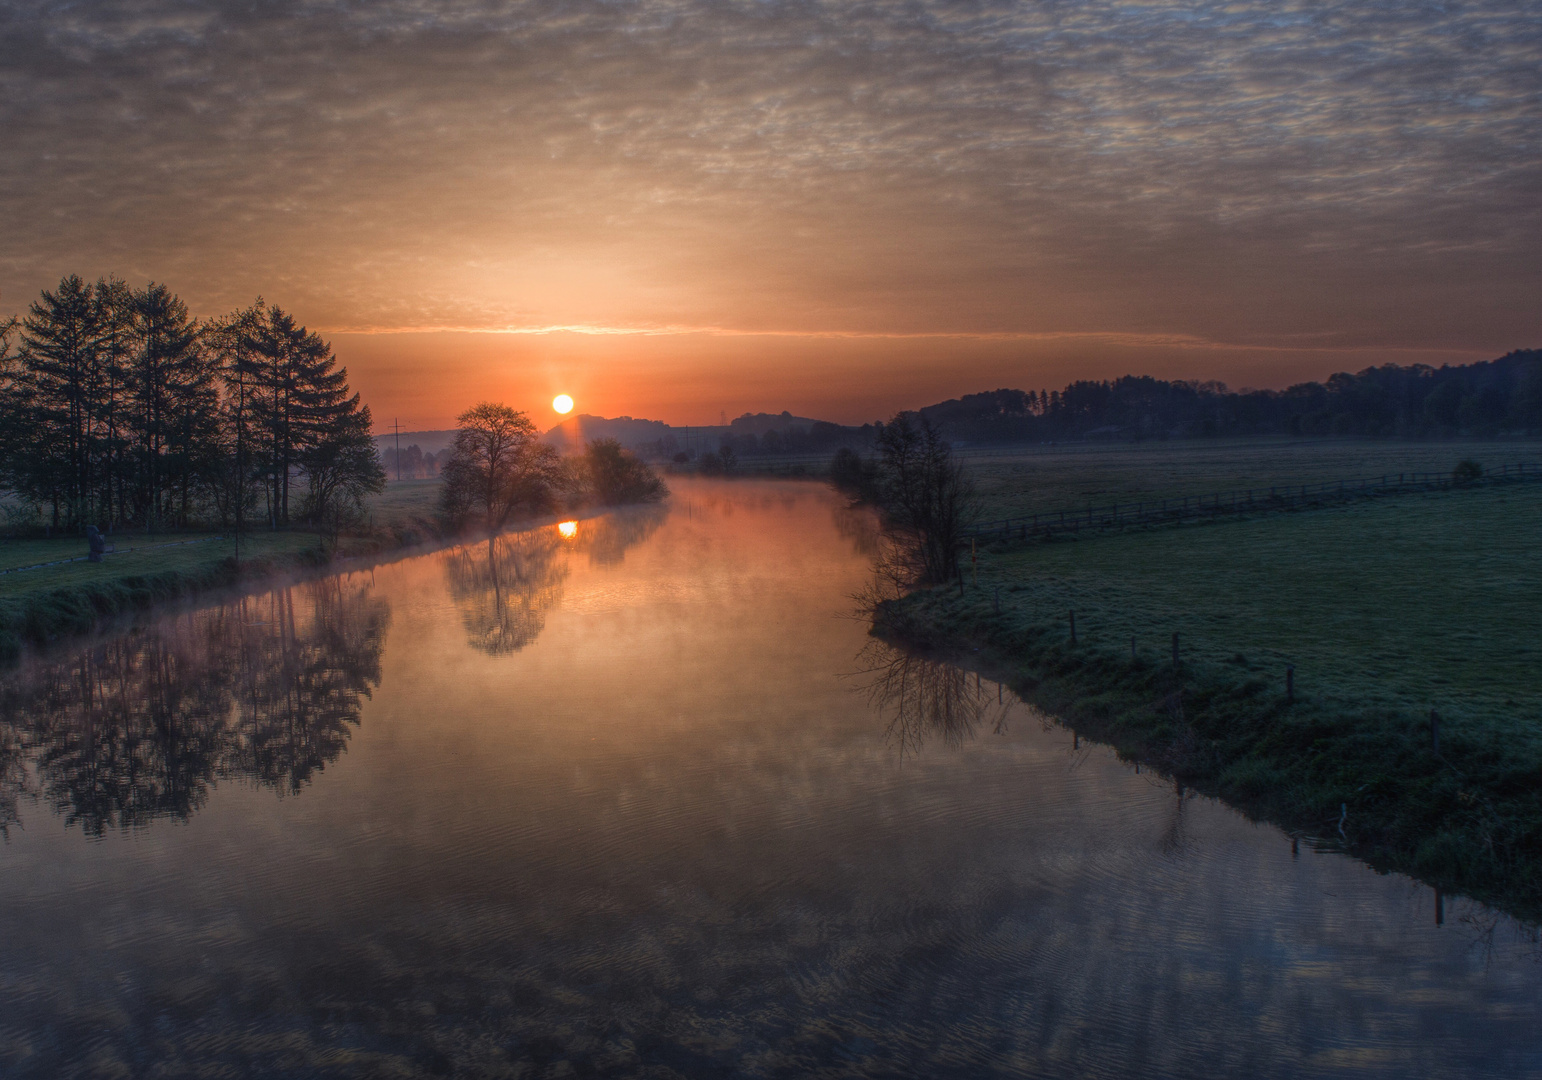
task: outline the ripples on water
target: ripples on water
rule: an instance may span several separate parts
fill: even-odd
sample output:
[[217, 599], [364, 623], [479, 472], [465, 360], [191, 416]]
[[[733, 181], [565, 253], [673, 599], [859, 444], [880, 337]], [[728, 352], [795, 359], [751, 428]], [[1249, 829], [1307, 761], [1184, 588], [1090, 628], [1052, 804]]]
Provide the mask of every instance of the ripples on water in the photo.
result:
[[813, 485], [680, 483], [670, 506], [520, 534], [149, 623], [137, 632], [39, 659], [4, 679], [0, 710], [0, 1075], [592, 1075], [1517, 1076], [1542, 1072], [1537, 945], [1533, 931], [1463, 901], [1436, 928], [1430, 891], [1333, 854], [1293, 853], [1289, 839], [1084, 745], [973, 673], [873, 646], [846, 609], [866, 582], [872, 527]]

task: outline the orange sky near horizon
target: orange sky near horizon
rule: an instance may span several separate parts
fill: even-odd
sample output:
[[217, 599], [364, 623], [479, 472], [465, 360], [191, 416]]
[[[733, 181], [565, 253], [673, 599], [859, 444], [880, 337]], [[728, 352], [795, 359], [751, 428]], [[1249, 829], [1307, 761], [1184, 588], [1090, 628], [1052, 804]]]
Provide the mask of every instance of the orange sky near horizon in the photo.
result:
[[1055, 338], [724, 336], [712, 334], [616, 335], [441, 332], [331, 335], [332, 344], [373, 413], [378, 431], [398, 421], [403, 431], [450, 428], [457, 413], [476, 400], [498, 400], [525, 411], [543, 428], [560, 420], [549, 404], [559, 392], [575, 397], [575, 413], [655, 419], [678, 425], [712, 425], [748, 412], [782, 412], [854, 425], [889, 417], [896, 412], [992, 388], [1057, 389], [1078, 378], [1112, 378], [1129, 372], [1202, 381], [1223, 376], [1234, 387], [1274, 388], [1380, 363], [1461, 363], [1493, 358], [1481, 350], [1352, 349], [1321, 351], [1264, 349], [1123, 340], [1101, 335]]
[[1273, 388], [1385, 362], [1470, 362], [1542, 342], [1542, 21], [1504, 0], [1338, 4], [1283, 0], [1065, 0], [908, 3], [474, 0], [295, 1], [280, 5], [191, 5], [172, 0], [0, 8], [0, 208], [0, 316], [17, 311], [67, 273], [164, 282], [204, 317], [266, 298], [330, 340], [379, 423], [441, 428], [477, 399], [504, 400], [541, 418], [555, 392], [572, 392], [579, 411], [701, 425], [755, 410], [861, 422], [966, 393], [1137, 373]]

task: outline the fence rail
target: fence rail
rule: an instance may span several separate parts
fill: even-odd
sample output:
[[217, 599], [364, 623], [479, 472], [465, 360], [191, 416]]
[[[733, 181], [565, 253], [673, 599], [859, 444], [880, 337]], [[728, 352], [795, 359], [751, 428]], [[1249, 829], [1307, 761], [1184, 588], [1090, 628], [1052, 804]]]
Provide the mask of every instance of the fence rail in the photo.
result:
[[1069, 509], [1008, 518], [978, 525], [965, 535], [977, 541], [1021, 541], [1061, 534], [1173, 523], [1243, 513], [1282, 510], [1335, 503], [1381, 495], [1479, 485], [1542, 480], [1542, 463], [1519, 463], [1492, 468], [1479, 479], [1459, 481], [1449, 472], [1408, 472], [1367, 478], [1297, 485], [1293, 484], [1121, 504], [1083, 510]]

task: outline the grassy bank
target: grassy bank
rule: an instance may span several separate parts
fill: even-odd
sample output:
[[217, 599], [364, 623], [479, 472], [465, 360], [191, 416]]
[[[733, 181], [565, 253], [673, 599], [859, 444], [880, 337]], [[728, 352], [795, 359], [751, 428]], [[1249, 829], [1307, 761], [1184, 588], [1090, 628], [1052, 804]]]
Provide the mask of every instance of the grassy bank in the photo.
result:
[[99, 563], [76, 561], [88, 553], [84, 538], [0, 541], [0, 569], [14, 571], [0, 574], [0, 660], [13, 660], [25, 644], [40, 644], [65, 635], [87, 632], [104, 618], [245, 580], [261, 580], [281, 571], [323, 564], [326, 560], [317, 535], [300, 531], [243, 535], [238, 570], [233, 538], [211, 534], [144, 535], [123, 533], [111, 538], [118, 550]]
[[[979, 559], [979, 585], [926, 591], [885, 605], [878, 613], [877, 632], [915, 645], [972, 651], [1024, 694], [1072, 726], [1255, 814], [1305, 834], [1340, 842], [1378, 866], [1399, 869], [1533, 917], [1542, 916], [1542, 575], [1542, 489], [1530, 485], [1411, 496], [1306, 513], [1053, 543]], [[1285, 665], [1295, 665], [1296, 702], [1285, 698]], [[1439, 751], [1431, 746], [1430, 709], [1441, 715]], [[1180, 633], [1180, 666], [1171, 666], [1171, 634]], [[1071, 644], [1068, 624], [1075, 609], [1078, 641]]]

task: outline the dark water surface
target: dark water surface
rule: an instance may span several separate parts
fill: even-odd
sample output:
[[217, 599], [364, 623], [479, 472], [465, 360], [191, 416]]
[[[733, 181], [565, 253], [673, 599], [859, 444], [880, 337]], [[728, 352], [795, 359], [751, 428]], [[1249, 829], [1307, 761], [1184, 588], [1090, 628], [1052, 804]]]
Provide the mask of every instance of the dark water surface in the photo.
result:
[[135, 633], [42, 658], [5, 678], [0, 700], [0, 1075], [33, 1076], [1477, 1076], [1542, 1076], [1542, 965], [1535, 933], [1467, 901], [1448, 899], [1438, 927], [1431, 890], [1290, 840], [1087, 747], [974, 675], [869, 649], [864, 624], [842, 617], [866, 579], [865, 522], [814, 485], [678, 483], [670, 507], [522, 534], [151, 622]]

